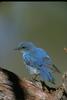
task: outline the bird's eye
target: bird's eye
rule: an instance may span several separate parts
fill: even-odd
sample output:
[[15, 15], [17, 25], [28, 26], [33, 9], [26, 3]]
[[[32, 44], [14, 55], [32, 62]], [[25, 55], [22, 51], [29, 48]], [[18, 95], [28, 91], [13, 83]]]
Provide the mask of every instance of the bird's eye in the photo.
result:
[[21, 48], [25, 49], [27, 47], [24, 46]]

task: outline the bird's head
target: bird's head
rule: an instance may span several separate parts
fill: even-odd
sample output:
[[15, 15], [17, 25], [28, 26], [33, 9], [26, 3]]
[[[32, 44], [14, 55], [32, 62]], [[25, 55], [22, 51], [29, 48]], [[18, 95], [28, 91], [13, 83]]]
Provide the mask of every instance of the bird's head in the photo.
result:
[[25, 42], [27, 41], [19, 43], [18, 47], [13, 50], [16, 50], [21, 52], [31, 50], [35, 48], [35, 45], [31, 42]]

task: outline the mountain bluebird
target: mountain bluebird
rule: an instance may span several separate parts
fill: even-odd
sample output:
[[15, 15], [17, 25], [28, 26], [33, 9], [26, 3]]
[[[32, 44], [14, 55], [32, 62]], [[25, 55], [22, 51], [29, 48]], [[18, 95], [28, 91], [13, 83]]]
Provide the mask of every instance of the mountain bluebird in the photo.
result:
[[58, 71], [56, 72], [60, 72], [57, 67], [53, 64], [51, 59], [47, 52], [41, 48], [38, 47], [31, 42], [21, 42], [18, 46], [18, 47], [14, 49], [20, 51], [22, 55], [22, 59], [24, 60], [25, 65], [26, 65], [28, 70], [30, 73], [30, 75], [37, 75], [35, 76], [39, 75], [41, 79], [41, 80], [46, 81], [48, 81], [54, 84], [55, 84], [55, 80], [53, 76], [53, 72]]

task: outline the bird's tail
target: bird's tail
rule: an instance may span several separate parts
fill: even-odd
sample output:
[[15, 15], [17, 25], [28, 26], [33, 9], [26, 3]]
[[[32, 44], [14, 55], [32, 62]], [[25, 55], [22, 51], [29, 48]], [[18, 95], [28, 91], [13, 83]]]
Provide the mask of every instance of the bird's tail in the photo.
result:
[[47, 67], [41, 67], [40, 70], [40, 75], [43, 81], [48, 81], [52, 83], [53, 84], [55, 84], [55, 80], [52, 74], [52, 70]]
[[55, 64], [52, 65], [55, 71], [61, 74], [61, 71], [57, 68]]
[[49, 71], [49, 73], [52, 78], [52, 79], [48, 81], [50, 82], [55, 85], [55, 83], [56, 85], [55, 80], [51, 73]]

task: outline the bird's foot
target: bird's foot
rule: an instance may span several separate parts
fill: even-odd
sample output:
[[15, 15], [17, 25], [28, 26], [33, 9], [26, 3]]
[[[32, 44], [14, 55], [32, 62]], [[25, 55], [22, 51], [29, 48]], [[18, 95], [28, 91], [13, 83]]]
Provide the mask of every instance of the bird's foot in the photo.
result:
[[35, 83], [40, 81], [38, 80], [34, 77], [32, 77], [32, 82]]
[[34, 74], [32, 77], [32, 82], [35, 82], [33, 83], [38, 82], [39, 82], [38, 78], [37, 80], [38, 74]]

